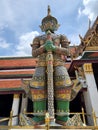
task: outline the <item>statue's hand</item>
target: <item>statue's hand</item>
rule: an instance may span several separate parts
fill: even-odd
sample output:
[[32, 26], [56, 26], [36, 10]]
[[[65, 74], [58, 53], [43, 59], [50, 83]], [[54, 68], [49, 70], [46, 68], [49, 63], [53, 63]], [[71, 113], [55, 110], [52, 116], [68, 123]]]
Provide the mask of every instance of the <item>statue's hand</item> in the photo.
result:
[[48, 40], [47, 42], [46, 40], [45, 47], [46, 51], [54, 51], [56, 47], [54, 46], [52, 41]]

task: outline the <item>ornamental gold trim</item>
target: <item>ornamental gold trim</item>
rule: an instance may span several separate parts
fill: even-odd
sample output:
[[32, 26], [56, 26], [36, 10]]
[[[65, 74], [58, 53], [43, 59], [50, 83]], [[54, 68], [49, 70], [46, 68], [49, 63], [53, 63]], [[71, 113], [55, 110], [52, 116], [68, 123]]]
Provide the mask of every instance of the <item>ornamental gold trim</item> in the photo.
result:
[[93, 73], [92, 63], [85, 63], [83, 66], [84, 72], [91, 73]]
[[72, 83], [70, 79], [65, 80], [67, 81], [59, 81], [55, 82], [55, 86], [63, 86], [61, 85], [67, 86], [72, 85]]
[[32, 93], [32, 98], [33, 100], [37, 100], [46, 99], [46, 95], [40, 94], [36, 95]]
[[71, 95], [70, 97], [71, 91], [70, 93], [62, 94], [56, 94], [55, 98], [56, 96], [56, 99], [58, 99], [66, 100], [70, 101]]
[[33, 81], [34, 82], [30, 82], [30, 86], [33, 87], [39, 87], [37, 86], [44, 87], [45, 86], [45, 82]]
[[47, 66], [45, 61], [41, 61], [37, 63], [37, 66]]
[[20, 94], [14, 94], [14, 97], [12, 98], [19, 98], [20, 96]]
[[91, 50], [95, 51], [98, 51], [98, 46], [90, 46], [86, 47], [85, 51], [93, 51]]

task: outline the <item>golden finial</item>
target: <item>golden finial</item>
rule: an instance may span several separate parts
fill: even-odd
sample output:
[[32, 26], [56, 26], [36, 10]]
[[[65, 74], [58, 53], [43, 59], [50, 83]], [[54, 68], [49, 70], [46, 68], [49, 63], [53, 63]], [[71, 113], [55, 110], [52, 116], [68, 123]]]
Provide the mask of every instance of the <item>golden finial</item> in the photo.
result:
[[48, 7], [48, 15], [50, 15], [51, 11], [49, 4]]
[[89, 17], [88, 22], [88, 29], [92, 28], [91, 27], [91, 21]]

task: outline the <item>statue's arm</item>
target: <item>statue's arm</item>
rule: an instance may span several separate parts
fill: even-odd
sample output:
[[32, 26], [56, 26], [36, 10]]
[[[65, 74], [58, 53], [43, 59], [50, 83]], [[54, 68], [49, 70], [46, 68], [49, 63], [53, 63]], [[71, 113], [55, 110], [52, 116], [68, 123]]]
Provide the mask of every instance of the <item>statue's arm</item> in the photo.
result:
[[39, 38], [35, 38], [33, 41], [32, 45], [31, 43], [32, 51], [32, 56], [35, 57], [36, 57], [41, 54], [45, 52], [45, 47], [44, 46], [40, 46], [40, 42]]
[[69, 42], [67, 38], [65, 37], [67, 36], [61, 35], [60, 37], [60, 41], [61, 47], [57, 47], [56, 45], [55, 52], [55, 53], [60, 54], [62, 54], [68, 56], [70, 55], [69, 48]]
[[57, 54], [61, 54], [64, 55], [69, 56], [70, 52], [69, 54], [69, 49], [60, 47], [56, 47], [54, 52]]

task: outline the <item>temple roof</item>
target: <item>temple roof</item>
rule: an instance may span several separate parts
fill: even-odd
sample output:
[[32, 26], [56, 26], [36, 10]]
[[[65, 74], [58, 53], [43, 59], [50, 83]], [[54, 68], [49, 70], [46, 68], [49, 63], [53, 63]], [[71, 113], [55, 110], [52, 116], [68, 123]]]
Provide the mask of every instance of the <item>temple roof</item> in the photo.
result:
[[22, 84], [21, 79], [16, 79], [18, 80], [14, 79], [9, 79], [11, 80], [6, 79], [2, 79], [2, 81], [0, 78], [0, 94], [4, 94], [8, 93], [6, 94], [17, 93], [23, 93], [24, 92], [22, 88], [21, 89]]
[[22, 93], [24, 92], [21, 86], [23, 85], [22, 80], [22, 79], [27, 78], [32, 78], [32, 76], [35, 70], [33, 69], [36, 67], [37, 59], [30, 57], [1, 57], [0, 60], [0, 92], [1, 94], [16, 93]]
[[25, 77], [29, 78], [27, 77], [32, 77], [32, 73], [33, 74], [35, 70], [33, 69], [18, 69], [14, 70], [4, 70], [0, 71], [0, 79], [5, 79], [3, 78], [8, 79], [9, 79], [12, 78], [10, 79], [17, 78], [27, 78]]
[[86, 33], [83, 39], [80, 35], [79, 35], [81, 42], [79, 46], [77, 48], [76, 52], [74, 56], [77, 57], [83, 53], [83, 51], [90, 51], [88, 50], [93, 51], [98, 51], [98, 16], [95, 21], [92, 26], [92, 27], [89, 28]]
[[[75, 67], [80, 67], [84, 64], [87, 63], [91, 63], [96, 64], [97, 63], [98, 65], [98, 52], [84, 52], [84, 53], [80, 59], [75, 59], [77, 60], [74, 59], [71, 63], [68, 71], [71, 77], [75, 77]], [[97, 70], [97, 67], [96, 68]]]
[[86, 33], [84, 37], [84, 39], [86, 39], [90, 36], [92, 32], [96, 30], [96, 26], [98, 23], [98, 17], [97, 15], [96, 19], [93, 24], [91, 28], [90, 26]]
[[37, 60], [37, 59], [30, 57], [2, 57], [4, 58], [0, 58], [0, 70], [5, 69], [15, 69], [18, 68], [16, 69], [21, 68], [33, 68], [34, 67], [35, 68]]
[[98, 60], [98, 51], [85, 51], [82, 56], [81, 59], [82, 61], [82, 59], [85, 60], [94, 60], [92, 61], [97, 60]]

